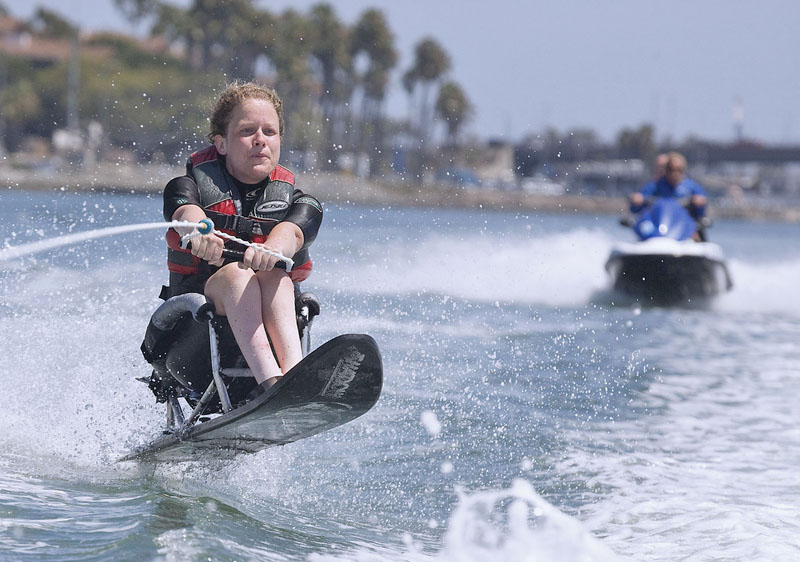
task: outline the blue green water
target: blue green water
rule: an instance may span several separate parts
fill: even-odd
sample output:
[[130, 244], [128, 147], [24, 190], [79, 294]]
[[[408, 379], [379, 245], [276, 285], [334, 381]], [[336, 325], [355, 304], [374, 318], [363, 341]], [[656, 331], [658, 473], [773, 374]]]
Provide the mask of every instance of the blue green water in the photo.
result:
[[[324, 306], [311, 334], [315, 346], [342, 332], [365, 332], [376, 338], [384, 356], [385, 390], [376, 408], [355, 422], [298, 443], [236, 458], [155, 467], [114, 461], [161, 430], [164, 414], [144, 385], [134, 379], [149, 373], [138, 347], [166, 273], [163, 232], [145, 231], [67, 246], [0, 263], [0, 396], [0, 553], [8, 560], [665, 560], [795, 560], [800, 558], [799, 407], [800, 383], [800, 225], [718, 221], [710, 235], [726, 251], [735, 287], [707, 309], [640, 308], [610, 299], [603, 264], [613, 242], [629, 237], [611, 216], [370, 207], [329, 207], [313, 252], [315, 272], [303, 287], [316, 293]], [[0, 244], [10, 246], [86, 230], [161, 220], [159, 196], [18, 192], [2, 192]]]

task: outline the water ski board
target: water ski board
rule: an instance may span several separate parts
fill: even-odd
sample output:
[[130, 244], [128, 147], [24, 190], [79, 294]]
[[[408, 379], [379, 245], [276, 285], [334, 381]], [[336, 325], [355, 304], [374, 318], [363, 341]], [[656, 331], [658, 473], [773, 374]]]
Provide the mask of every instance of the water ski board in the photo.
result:
[[345, 334], [332, 339], [310, 353], [267, 391], [231, 411], [195, 425], [181, 433], [168, 434], [132, 452], [119, 460], [178, 461], [194, 460], [204, 456], [229, 457], [241, 452], [255, 452], [265, 448], [289, 443], [312, 436], [355, 419], [365, 413], [377, 402], [382, 386], [382, 360], [376, 343], [372, 337], [362, 334]]

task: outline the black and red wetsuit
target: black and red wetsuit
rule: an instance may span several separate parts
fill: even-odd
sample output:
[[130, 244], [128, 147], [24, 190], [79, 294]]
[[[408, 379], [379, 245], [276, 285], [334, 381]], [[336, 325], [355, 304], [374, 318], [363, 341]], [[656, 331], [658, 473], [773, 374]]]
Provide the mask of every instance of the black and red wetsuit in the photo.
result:
[[[171, 221], [176, 210], [183, 205], [192, 204], [199, 206], [214, 223], [216, 229], [251, 242], [263, 242], [274, 226], [281, 222], [295, 223], [303, 231], [304, 246], [292, 257], [295, 264], [289, 276], [297, 283], [307, 278], [312, 267], [307, 248], [315, 239], [322, 220], [323, 211], [319, 200], [294, 187], [294, 174], [279, 164], [268, 178], [257, 184], [246, 184], [232, 177], [226, 170], [224, 157], [212, 146], [192, 154], [187, 163], [187, 175], [174, 178], [166, 185], [163, 195], [165, 220]], [[171, 228], [167, 234], [170, 287], [166, 297], [187, 292], [203, 292], [204, 283], [219, 268], [210, 265], [180, 247], [180, 236]], [[241, 245], [226, 240], [226, 247], [241, 250]]]

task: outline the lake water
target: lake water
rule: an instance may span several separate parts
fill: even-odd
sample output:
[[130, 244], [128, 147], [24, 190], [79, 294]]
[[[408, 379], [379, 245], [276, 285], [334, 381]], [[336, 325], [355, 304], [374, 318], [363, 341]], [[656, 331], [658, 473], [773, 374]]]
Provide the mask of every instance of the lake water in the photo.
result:
[[[315, 272], [302, 288], [315, 292], [323, 305], [311, 336], [315, 346], [340, 333], [363, 332], [375, 337], [384, 357], [385, 391], [375, 408], [357, 421], [301, 442], [233, 459], [155, 466], [115, 462], [118, 457], [159, 434], [165, 413], [138, 378], [150, 374], [138, 347], [166, 274], [163, 232], [151, 230], [98, 239], [0, 262], [0, 396], [0, 558], [11, 560], [62, 560], [563, 561], [796, 561], [800, 555], [800, 225], [719, 221], [709, 233], [726, 251], [735, 287], [708, 309], [641, 308], [610, 297], [603, 265], [613, 242], [630, 238], [611, 216], [369, 207], [329, 207], [313, 251]], [[2, 192], [0, 246], [11, 246], [92, 229], [162, 220], [160, 196], [36, 192]]]

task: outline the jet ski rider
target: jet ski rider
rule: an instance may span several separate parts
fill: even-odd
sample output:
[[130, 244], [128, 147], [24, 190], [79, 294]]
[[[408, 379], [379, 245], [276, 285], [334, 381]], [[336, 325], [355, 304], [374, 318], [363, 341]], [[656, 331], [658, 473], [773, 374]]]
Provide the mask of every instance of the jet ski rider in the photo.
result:
[[698, 224], [698, 236], [700, 240], [705, 240], [704, 228], [707, 199], [706, 191], [696, 182], [686, 176], [687, 161], [683, 155], [677, 152], [669, 152], [663, 161], [664, 169], [664, 174], [655, 181], [650, 182], [637, 192], [633, 193], [629, 196], [630, 206], [630, 212], [636, 214], [642, 211], [647, 205], [647, 200], [651, 198], [675, 198], [681, 200], [688, 200], [686, 207], [692, 217]]
[[302, 358], [294, 306], [294, 283], [306, 279], [312, 267], [306, 250], [316, 237], [322, 218], [322, 207], [318, 200], [295, 188], [293, 174], [278, 164], [284, 125], [281, 100], [273, 90], [254, 83], [237, 82], [227, 86], [217, 101], [211, 117], [209, 138], [213, 146], [192, 155], [187, 165], [187, 175], [171, 179], [164, 191], [164, 215], [167, 220], [197, 222], [209, 217], [218, 229], [261, 245], [265, 248], [293, 259], [296, 267], [289, 273], [275, 267], [279, 259], [248, 246], [241, 263], [227, 262], [221, 257], [225, 241], [212, 233], [192, 238], [190, 252], [179, 247], [180, 237], [197, 231], [188, 227], [178, 227], [168, 233], [170, 276], [169, 296], [190, 291], [202, 292], [213, 304], [218, 315], [226, 316], [241, 352], [259, 384], [266, 388], [273, 384]]

